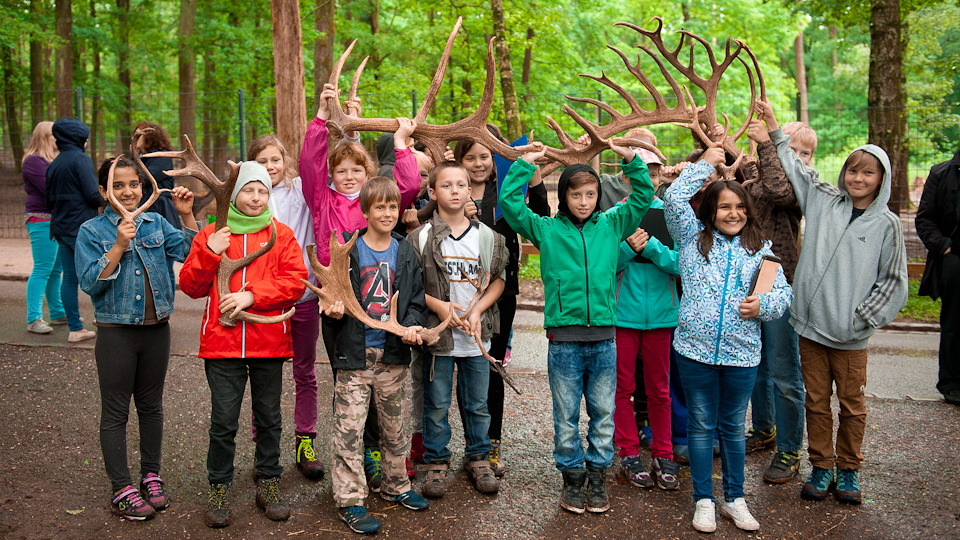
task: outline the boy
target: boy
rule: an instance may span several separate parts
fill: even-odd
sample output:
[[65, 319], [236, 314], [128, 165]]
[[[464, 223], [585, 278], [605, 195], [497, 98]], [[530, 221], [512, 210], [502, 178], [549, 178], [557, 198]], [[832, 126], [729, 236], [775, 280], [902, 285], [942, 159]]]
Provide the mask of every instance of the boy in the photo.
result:
[[[558, 184], [559, 212], [554, 218], [536, 216], [524, 203], [521, 188], [535, 172], [534, 162], [545, 154], [543, 144], [532, 143], [534, 150], [526, 154], [512, 166], [500, 192], [500, 204], [508, 224], [540, 249], [545, 297], [545, 329], [549, 340], [548, 363], [549, 380], [553, 398], [556, 465], [564, 477], [560, 506], [573, 513], [604, 512], [610, 508], [605, 486], [605, 471], [613, 462], [614, 398], [617, 385], [615, 335], [615, 273], [621, 242], [634, 233], [654, 196], [646, 165], [630, 148], [607, 144], [622, 157], [622, 169], [631, 182], [631, 194], [625, 203], [605, 213], [598, 211], [598, 201], [602, 196], [598, 175], [587, 165], [573, 165], [565, 169]], [[580, 402], [585, 396], [590, 416], [587, 453], [583, 453], [579, 431]], [[581, 491], [589, 476], [589, 485], [586, 509]]]
[[398, 322], [407, 328], [406, 335], [400, 337], [367, 327], [353, 317], [343, 318], [344, 306], [341, 301], [325, 306], [323, 312], [336, 337], [330, 362], [336, 374], [334, 397], [334, 456], [332, 488], [339, 516], [355, 533], [368, 534], [378, 531], [380, 524], [363, 506], [368, 491], [364, 468], [363, 432], [371, 401], [377, 410], [380, 430], [381, 472], [380, 497], [413, 510], [425, 510], [430, 504], [412, 489], [405, 468], [406, 440], [403, 434], [403, 416], [404, 388], [411, 358], [410, 345], [421, 345], [418, 331], [426, 321], [426, 309], [421, 273], [411, 245], [403, 241], [403, 237], [392, 232], [398, 221], [401, 195], [396, 183], [384, 177], [375, 177], [364, 183], [359, 193], [361, 209], [369, 226], [355, 233], [360, 236], [350, 254], [351, 282], [358, 300], [371, 318], [380, 319], [389, 314], [395, 291]]
[[[844, 164], [836, 187], [819, 181], [817, 171], [807, 167], [790, 146], [791, 139], [781, 132], [771, 109], [764, 118], [785, 172], [793, 187], [799, 205], [807, 220], [804, 245], [794, 276], [794, 300], [790, 308], [790, 324], [798, 334], [802, 374], [806, 390], [805, 404], [810, 458], [813, 469], [800, 494], [806, 500], [824, 500], [833, 489], [839, 502], [861, 504], [859, 470], [863, 459], [861, 448], [866, 426], [865, 388], [868, 340], [875, 330], [893, 320], [904, 305], [908, 295], [905, 246], [899, 217], [887, 209], [891, 188], [891, 167], [886, 153], [875, 145], [865, 145], [852, 152]], [[835, 447], [831, 399], [835, 381], [841, 410]]]
[[[437, 209], [432, 218], [409, 235], [407, 240], [413, 244], [422, 271], [431, 328], [453, 312], [451, 327], [442, 333], [439, 341], [427, 349], [433, 356], [432, 360], [424, 358], [423, 373], [424, 399], [423, 422], [424, 468], [427, 472], [423, 490], [425, 497], [439, 498], [445, 496], [445, 479], [451, 453], [447, 448], [451, 435], [448, 417], [455, 364], [457, 368], [457, 382], [463, 401], [466, 447], [464, 455], [465, 466], [478, 492], [486, 494], [497, 493], [499, 485], [488, 456], [491, 446], [488, 434], [490, 422], [487, 401], [490, 367], [475, 341], [480, 340], [488, 351], [494, 328], [499, 328], [499, 313], [496, 302], [504, 288], [504, 278], [508, 255], [503, 237], [485, 225], [466, 218], [463, 206], [472, 199], [468, 171], [459, 162], [445, 161], [431, 171], [428, 182], [430, 197], [437, 201]], [[463, 312], [477, 292], [470, 279], [475, 281], [485, 273], [489, 274], [489, 286], [470, 311]]]

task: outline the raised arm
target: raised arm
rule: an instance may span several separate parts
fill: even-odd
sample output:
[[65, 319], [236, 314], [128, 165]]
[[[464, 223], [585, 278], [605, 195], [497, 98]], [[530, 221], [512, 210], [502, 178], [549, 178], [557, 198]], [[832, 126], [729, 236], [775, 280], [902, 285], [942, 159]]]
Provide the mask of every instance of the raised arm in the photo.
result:
[[302, 190], [306, 203], [316, 219], [318, 209], [327, 202], [328, 198], [332, 196], [327, 187], [328, 172], [327, 167], [327, 158], [329, 142], [329, 133], [326, 127], [326, 120], [329, 116], [329, 99], [337, 99], [336, 92], [331, 85], [326, 84], [321, 94], [317, 113], [308, 126], [302, 147], [299, 162], [299, 170], [302, 183]]
[[536, 142], [532, 145], [538, 145], [541, 150], [524, 155], [513, 164], [503, 182], [499, 196], [499, 202], [504, 218], [512, 229], [529, 240], [539, 248], [543, 235], [544, 220], [549, 218], [538, 216], [525, 204], [522, 187], [530, 181], [536, 169], [531, 163], [543, 155], [542, 143]]
[[631, 192], [625, 203], [616, 207], [607, 214], [612, 221], [621, 241], [633, 234], [654, 199], [654, 189], [649, 177], [649, 172], [645, 163], [630, 149], [610, 144], [611, 148], [622, 156], [621, 166], [624, 174], [629, 180], [631, 185]]
[[408, 118], [398, 118], [399, 128], [394, 135], [395, 159], [394, 176], [401, 194], [400, 207], [401, 211], [410, 207], [419, 192], [421, 178], [416, 160], [411, 151], [407, 146], [407, 139], [417, 127], [417, 122]]
[[715, 172], [715, 167], [708, 160], [702, 159], [696, 163], [685, 167], [682, 173], [670, 186], [664, 195], [664, 212], [668, 230], [670, 234], [678, 244], [694, 241], [700, 230], [699, 220], [689, 202], [692, 197], [696, 194], [706, 181]]

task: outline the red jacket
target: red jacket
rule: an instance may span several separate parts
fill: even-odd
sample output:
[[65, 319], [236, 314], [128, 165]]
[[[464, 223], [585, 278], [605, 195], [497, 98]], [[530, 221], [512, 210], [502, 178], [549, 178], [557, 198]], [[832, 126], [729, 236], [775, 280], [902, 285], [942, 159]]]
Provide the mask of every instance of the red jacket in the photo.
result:
[[[180, 289], [192, 298], [208, 297], [206, 308], [201, 324], [201, 340], [199, 357], [206, 359], [225, 358], [288, 358], [293, 356], [292, 340], [289, 321], [273, 324], [260, 324], [239, 322], [233, 327], [225, 327], [219, 324], [219, 297], [216, 286], [216, 276], [221, 257], [209, 249], [206, 239], [215, 231], [212, 223], [196, 234], [193, 245], [180, 273]], [[305, 286], [299, 279], [307, 277], [301, 250], [290, 228], [274, 219], [277, 230], [277, 241], [269, 251], [233, 275], [230, 285], [230, 291], [238, 291], [243, 283], [248, 283], [246, 290], [253, 292], [255, 304], [246, 310], [256, 314], [269, 316], [281, 314], [295, 304], [304, 292]], [[235, 260], [259, 248], [270, 240], [270, 231], [268, 227], [255, 233], [231, 235], [230, 244], [225, 253]]]

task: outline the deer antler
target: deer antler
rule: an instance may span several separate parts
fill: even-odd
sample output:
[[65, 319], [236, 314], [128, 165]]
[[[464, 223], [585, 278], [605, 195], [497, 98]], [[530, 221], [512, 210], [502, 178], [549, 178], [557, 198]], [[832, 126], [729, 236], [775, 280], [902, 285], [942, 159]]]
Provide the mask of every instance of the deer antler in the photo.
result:
[[[134, 221], [135, 217], [148, 209], [159, 197], [162, 192], [172, 192], [170, 188], [159, 189], [157, 182], [148, 169], [142, 162], [137, 151], [137, 142], [144, 132], [138, 132], [133, 135], [130, 147], [130, 151], [133, 158], [141, 170], [145, 173], [153, 188], [151, 196], [136, 209], [132, 212], [128, 212], [117, 199], [113, 191], [113, 182], [117, 163], [123, 155], [117, 156], [112, 163], [108, 173], [107, 192], [107, 200], [113, 210], [124, 220]], [[152, 127], [148, 129], [144, 131], [152, 131]]]
[[[697, 107], [688, 89], [684, 85], [684, 89], [690, 102], [693, 112], [691, 124], [682, 125], [691, 129], [704, 143], [707, 147], [714, 146], [720, 146], [725, 148], [725, 145], [731, 138], [728, 133], [728, 129], [729, 121], [726, 114], [723, 114], [724, 120], [722, 138], [718, 141], [712, 140], [703, 130], [699, 118]], [[736, 171], [739, 167], [746, 154], [738, 149], [738, 154], [736, 160], [732, 165], [728, 166], [722, 163], [717, 166], [717, 170], [725, 180], [734, 180]]]
[[[490, 283], [490, 273], [484, 272], [481, 266], [477, 279], [474, 279], [470, 277], [463, 265], [459, 265], [461, 276], [477, 289], [475, 294], [464, 311], [465, 314], [472, 310], [476, 305], [485, 292]], [[500, 375], [503, 380], [519, 395], [523, 394], [517, 387], [503, 365], [502, 361], [495, 358], [490, 355], [485, 348], [479, 330], [473, 334], [474, 341], [477, 345], [482, 355], [491, 364], [491, 368]]]
[[[252, 261], [266, 253], [274, 246], [277, 237], [276, 224], [271, 219], [271, 236], [268, 242], [257, 250], [239, 259], [232, 259], [223, 254], [217, 274], [217, 286], [218, 294], [221, 298], [226, 294], [230, 294], [230, 280], [237, 271], [249, 265]], [[279, 315], [267, 316], [250, 313], [242, 309], [234, 318], [222, 312], [219, 321], [222, 326], [235, 326], [237, 320], [247, 322], [263, 324], [272, 324], [282, 322], [291, 318], [295, 312], [295, 308], [291, 307], [291, 309]]]

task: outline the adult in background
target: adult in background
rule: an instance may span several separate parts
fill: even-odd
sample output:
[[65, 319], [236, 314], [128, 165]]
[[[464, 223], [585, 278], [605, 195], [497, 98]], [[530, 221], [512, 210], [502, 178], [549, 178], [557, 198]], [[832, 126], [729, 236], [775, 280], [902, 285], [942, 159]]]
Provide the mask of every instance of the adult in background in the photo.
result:
[[63, 271], [61, 297], [70, 331], [67, 342], [75, 343], [96, 337], [96, 332], [84, 329], [79, 311], [78, 296], [78, 280], [74, 259], [76, 239], [81, 225], [86, 221], [96, 216], [99, 208], [103, 202], [91, 159], [83, 152], [89, 135], [89, 127], [80, 120], [72, 118], [63, 118], [53, 123], [52, 132], [60, 153], [50, 164], [46, 171], [46, 189], [44, 195], [45, 205], [51, 214], [50, 233], [59, 245], [58, 257]]
[[[173, 151], [172, 145], [168, 134], [162, 126], [151, 122], [141, 121], [135, 126], [134, 135], [140, 134], [137, 144], [137, 151], [142, 154], [160, 151]], [[155, 179], [159, 189], [172, 189], [175, 185], [175, 179], [167, 175], [163, 172], [174, 169], [172, 158], [167, 157], [143, 157], [142, 161], [147, 170]], [[181, 229], [181, 221], [170, 192], [163, 192], [158, 198], [146, 211], [159, 213], [172, 225], [176, 228]], [[148, 200], [153, 191], [152, 185], [147, 181], [143, 186], [143, 201]]]
[[928, 250], [926, 264], [919, 291], [920, 295], [942, 299], [940, 319], [941, 337], [939, 352], [939, 377], [937, 388], [947, 402], [956, 405], [960, 405], [960, 254], [954, 247], [960, 237], [957, 230], [960, 223], [960, 150], [950, 160], [937, 164], [932, 167], [925, 183], [915, 221], [917, 233]]
[[[53, 122], [43, 121], [35, 126], [27, 151], [22, 160], [21, 172], [27, 197], [25, 205], [25, 224], [30, 237], [34, 266], [27, 283], [27, 331], [39, 334], [47, 334], [52, 332], [51, 324], [66, 324], [66, 318], [60, 296], [62, 270], [58, 258], [58, 244], [50, 235], [50, 214], [44, 202], [44, 194], [46, 187], [46, 169], [59, 153], [52, 131]], [[43, 298], [46, 296], [50, 319], [49, 323], [42, 318]]]

